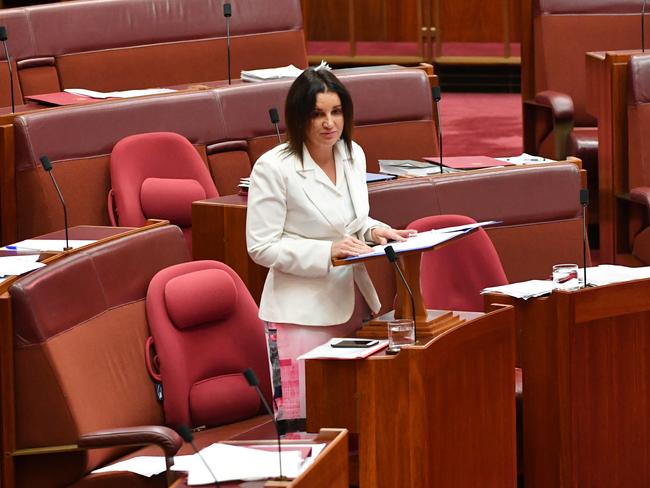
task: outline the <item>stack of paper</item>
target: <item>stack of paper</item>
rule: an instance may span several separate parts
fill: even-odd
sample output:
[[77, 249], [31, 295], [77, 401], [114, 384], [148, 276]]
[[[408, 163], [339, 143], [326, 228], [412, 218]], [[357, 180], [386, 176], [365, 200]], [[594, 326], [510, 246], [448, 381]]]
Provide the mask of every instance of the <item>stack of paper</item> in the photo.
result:
[[33, 255], [25, 255], [0, 257], [0, 277], [15, 276], [23, 274], [45, 266], [45, 264], [38, 262], [39, 254], [35, 254]]
[[243, 81], [254, 82], [282, 79], [295, 79], [304, 71], [292, 65], [283, 67], [253, 70], [242, 70], [240, 76]]
[[380, 171], [383, 173], [399, 176], [413, 176], [417, 177], [440, 173], [440, 167], [430, 163], [411, 160], [379, 160]]
[[143, 96], [163, 94], [175, 92], [177, 90], [165, 88], [157, 88], [153, 89], [145, 89], [109, 92], [100, 92], [84, 89], [65, 89], [64, 91], [68, 93], [80, 96], [84, 96], [97, 99], [120, 98], [131, 98]]
[[511, 157], [495, 158], [498, 160], [510, 163], [516, 165], [520, 165], [535, 164], [555, 162], [557, 161], [539, 156], [533, 156], [527, 153], [523, 153], [518, 156]]
[[388, 340], [380, 340], [376, 345], [363, 348], [342, 348], [332, 347], [332, 343], [338, 341], [342, 340], [342, 338], [334, 338], [327, 342], [298, 357], [297, 360], [316, 359], [340, 359], [344, 360], [361, 359], [368, 357], [376, 352], [380, 351], [388, 346]]
[[557, 284], [550, 280], [531, 280], [523, 282], [499, 286], [486, 288], [480, 293], [499, 293], [524, 300], [549, 294], [555, 289], [557, 288]]

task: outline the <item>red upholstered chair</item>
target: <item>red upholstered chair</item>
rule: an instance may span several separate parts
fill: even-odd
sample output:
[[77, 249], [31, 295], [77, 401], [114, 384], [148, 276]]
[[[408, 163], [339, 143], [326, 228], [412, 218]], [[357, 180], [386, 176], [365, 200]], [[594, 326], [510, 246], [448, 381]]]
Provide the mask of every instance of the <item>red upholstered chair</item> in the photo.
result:
[[[483, 229], [479, 229], [471, 235], [434, 251], [423, 253], [421, 264], [421, 288], [425, 306], [430, 309], [465, 311], [483, 311], [483, 300], [479, 292], [485, 287], [502, 285], [508, 282], [499, 257], [490, 239]], [[413, 221], [406, 227], [421, 231], [475, 223], [474, 218], [458, 215], [435, 215]]]
[[110, 169], [112, 188], [109, 198], [109, 215], [114, 225], [129, 226], [141, 226], [149, 219], [163, 219], [180, 226], [191, 250], [191, 205], [193, 201], [219, 196], [206, 164], [189, 141], [179, 134], [167, 132], [155, 132], [130, 136], [118, 141], [111, 154]]
[[195, 261], [170, 267], [159, 272], [151, 281], [147, 294], [147, 315], [159, 360], [164, 396], [163, 405], [167, 425], [214, 426], [238, 421], [260, 414], [262, 405], [254, 389], [249, 386], [242, 372], [251, 367], [260, 379], [260, 387], [267, 400], [271, 400], [271, 389], [268, 356], [263, 322], [258, 318], [258, 308], [247, 289], [237, 274], [224, 264], [213, 261]]

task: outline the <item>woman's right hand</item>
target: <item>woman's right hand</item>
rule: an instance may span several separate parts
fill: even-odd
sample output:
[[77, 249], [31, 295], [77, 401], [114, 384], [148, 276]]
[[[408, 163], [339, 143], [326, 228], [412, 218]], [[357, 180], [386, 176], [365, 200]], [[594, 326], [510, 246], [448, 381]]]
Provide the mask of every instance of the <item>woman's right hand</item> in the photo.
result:
[[331, 252], [331, 259], [340, 259], [352, 256], [356, 256], [370, 252], [372, 248], [363, 242], [351, 236], [347, 236], [343, 239], [332, 243]]

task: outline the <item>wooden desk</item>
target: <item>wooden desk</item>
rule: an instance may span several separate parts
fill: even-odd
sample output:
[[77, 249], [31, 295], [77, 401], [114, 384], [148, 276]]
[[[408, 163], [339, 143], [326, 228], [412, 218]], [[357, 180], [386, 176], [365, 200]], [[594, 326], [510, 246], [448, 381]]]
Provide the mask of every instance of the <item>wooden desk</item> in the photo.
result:
[[352, 482], [358, 478], [360, 488], [431, 487], [472, 487], [476, 486], [515, 487], [515, 450], [514, 309], [506, 307], [466, 322], [433, 338], [426, 345], [406, 347], [396, 356], [376, 355], [364, 360], [347, 361], [333, 360], [310, 360], [306, 361], [307, 431], [315, 431], [326, 425], [344, 427], [358, 436], [358, 470], [351, 470]]
[[628, 204], [616, 197], [628, 192], [628, 157], [627, 106], [628, 78], [627, 65], [631, 56], [642, 53], [638, 50], [630, 51], [592, 52], [586, 54], [586, 69], [588, 82], [587, 91], [587, 111], [598, 119], [598, 156], [600, 257], [602, 262], [614, 263], [623, 261], [630, 250], [630, 240], [628, 222]]
[[[250, 488], [277, 487], [298, 488], [348, 488], [348, 432], [344, 429], [321, 429], [317, 435], [308, 435], [294, 441], [290, 440], [284, 440], [282, 445], [289, 445], [293, 443], [308, 444], [327, 443], [326, 447], [310, 466], [296, 479], [286, 482], [261, 481], [245, 482], [223, 482], [219, 484], [223, 488], [245, 487]], [[260, 438], [267, 442], [275, 439], [271, 436], [255, 437], [256, 428], [244, 435], [225, 442], [242, 446], [253, 444], [260, 444]], [[183, 478], [173, 484], [171, 488], [187, 488], [186, 480]]]
[[570, 292], [557, 292], [545, 298], [521, 300], [494, 294], [486, 296], [486, 304], [512, 304], [515, 308], [517, 333], [523, 370], [523, 428], [524, 476], [526, 488], [602, 486], [607, 487], [633, 487], [650, 486], [650, 361], [650, 279]]

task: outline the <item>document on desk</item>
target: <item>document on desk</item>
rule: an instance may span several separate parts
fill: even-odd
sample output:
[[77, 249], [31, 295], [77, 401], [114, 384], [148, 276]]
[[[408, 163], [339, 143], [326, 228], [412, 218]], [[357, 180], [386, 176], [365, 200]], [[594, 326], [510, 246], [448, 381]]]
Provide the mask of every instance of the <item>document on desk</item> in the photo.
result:
[[164, 94], [176, 92], [177, 90], [166, 88], [141, 89], [107, 92], [101, 92], [78, 88], [73, 88], [71, 89], [65, 89], [64, 92], [79, 96], [83, 96], [96, 99], [100, 99], [119, 98], [123, 99], [139, 97], [143, 96]]
[[[279, 458], [277, 452], [269, 452], [250, 448], [217, 443], [201, 450], [202, 455], [219, 482], [234, 480], [255, 480], [272, 478], [279, 476]], [[193, 456], [191, 460], [184, 460], [180, 463], [175, 463], [172, 470], [188, 471], [188, 485], [193, 486], [214, 483], [212, 476], [198, 456]], [[283, 475], [294, 479], [300, 474], [302, 465], [304, 460], [299, 451], [294, 450], [281, 452]]]
[[419, 233], [403, 242], [393, 242], [383, 245], [374, 246], [372, 251], [368, 253], [343, 259], [342, 261], [348, 262], [375, 256], [385, 255], [385, 247], [392, 246], [394, 251], [398, 254], [404, 252], [416, 250], [425, 250], [451, 240], [468, 232], [476, 228], [499, 223], [496, 221], [485, 221], [482, 222], [447, 228], [436, 229]]
[[327, 342], [313, 349], [298, 357], [297, 360], [316, 359], [337, 359], [344, 360], [363, 359], [387, 347], [389, 342], [386, 340], [380, 340], [376, 345], [363, 348], [346, 348], [332, 347], [331, 343], [342, 340], [339, 338], [333, 338]]
[[[29, 239], [7, 246], [0, 248], [6, 251], [19, 251], [62, 252], [66, 244], [66, 240], [40, 239]], [[75, 249], [96, 242], [95, 240], [69, 240], [68, 245], [73, 249]]]
[[40, 268], [46, 265], [38, 261], [39, 255], [35, 254], [33, 255], [5, 256], [0, 258], [0, 277], [17, 276]]

